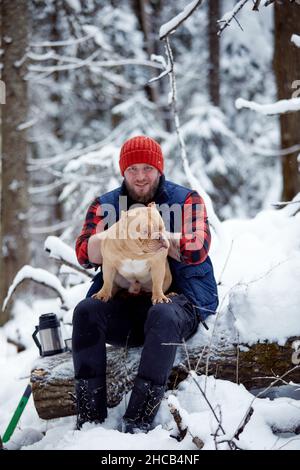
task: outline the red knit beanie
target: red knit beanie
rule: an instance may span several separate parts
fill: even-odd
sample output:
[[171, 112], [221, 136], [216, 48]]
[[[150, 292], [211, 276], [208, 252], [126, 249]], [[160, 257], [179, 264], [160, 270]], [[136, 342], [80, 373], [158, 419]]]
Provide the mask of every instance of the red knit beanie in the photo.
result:
[[126, 141], [123, 145], [120, 152], [120, 157], [119, 164], [122, 176], [124, 176], [124, 172], [129, 166], [140, 163], [144, 163], [153, 166], [158, 169], [160, 173], [163, 173], [164, 164], [164, 160], [161, 147], [155, 140], [149, 137], [145, 136], [136, 136]]

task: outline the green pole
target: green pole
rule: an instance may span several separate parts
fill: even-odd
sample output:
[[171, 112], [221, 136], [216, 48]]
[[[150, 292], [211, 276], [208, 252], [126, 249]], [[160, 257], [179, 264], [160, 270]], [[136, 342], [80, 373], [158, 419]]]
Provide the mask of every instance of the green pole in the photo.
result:
[[10, 421], [3, 436], [3, 443], [4, 443], [8, 442], [12, 435], [24, 410], [27, 403], [30, 397], [31, 393], [31, 386], [29, 383], [26, 388], [24, 393], [15, 411], [13, 416]]

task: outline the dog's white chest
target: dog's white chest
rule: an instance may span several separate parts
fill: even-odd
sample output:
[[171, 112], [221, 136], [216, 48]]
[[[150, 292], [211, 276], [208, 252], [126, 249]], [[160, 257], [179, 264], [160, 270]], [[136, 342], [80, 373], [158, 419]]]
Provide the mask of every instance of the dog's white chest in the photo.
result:
[[131, 279], [142, 278], [148, 275], [150, 271], [150, 268], [148, 263], [147, 260], [141, 260], [127, 259], [123, 261], [122, 262], [119, 271], [121, 275], [128, 279]]

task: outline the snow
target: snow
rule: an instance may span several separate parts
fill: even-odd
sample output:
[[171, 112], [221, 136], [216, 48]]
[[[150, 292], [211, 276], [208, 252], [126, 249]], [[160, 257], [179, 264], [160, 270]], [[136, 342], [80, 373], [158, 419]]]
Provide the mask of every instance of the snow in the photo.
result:
[[267, 115], [281, 114], [293, 111], [300, 111], [300, 98], [295, 98], [280, 100], [274, 103], [270, 104], [260, 104], [252, 101], [248, 101], [241, 98], [238, 98], [235, 103], [237, 109], [247, 108], [255, 111], [262, 114]]
[[[218, 442], [233, 437], [251, 405], [255, 411], [236, 444], [244, 449], [281, 449], [300, 449], [300, 439], [291, 439], [274, 434], [273, 429], [294, 429], [300, 421], [300, 410], [299, 401], [288, 398], [281, 398], [274, 400], [255, 398], [242, 386], [230, 382], [203, 377], [190, 377], [180, 384], [178, 390], [167, 392], [155, 421], [156, 427], [147, 434], [121, 434], [117, 428], [125, 407], [124, 400], [115, 408], [109, 410], [108, 418], [102, 425], [86, 423], [80, 431], [74, 430], [75, 418], [71, 417], [58, 419], [47, 422], [38, 419], [35, 413], [31, 397], [21, 419], [21, 424], [6, 447], [13, 449], [21, 446], [23, 450], [108, 450], [136, 450], [140, 449], [155, 450], [197, 450], [192, 441], [192, 436], [196, 436], [204, 442], [204, 450], [215, 449], [214, 435], [218, 428], [218, 423], [196, 385], [194, 379], [203, 390], [206, 382], [206, 395], [216, 413], [217, 418], [221, 419], [225, 435], [219, 430], [216, 439], [218, 449], [228, 449], [228, 444]], [[20, 380], [17, 385], [13, 383], [13, 377], [6, 371], [5, 380], [14, 386], [15, 395], [10, 397], [8, 391], [0, 390], [0, 398], [6, 402], [5, 414], [1, 418], [1, 427], [6, 423], [14, 408], [16, 397], [22, 394], [26, 380]], [[173, 438], [177, 433], [177, 428], [169, 411], [169, 402], [178, 407], [184, 418], [184, 426], [188, 426], [188, 433], [180, 443]], [[23, 357], [22, 371], [30, 363], [30, 355], [22, 353]]]
[[49, 252], [51, 257], [59, 260], [63, 260], [76, 267], [76, 266], [81, 269], [81, 267], [77, 260], [77, 258], [74, 250], [61, 240], [57, 237], [53, 236], [49, 236], [45, 241], [44, 245], [44, 249]]
[[293, 34], [291, 38], [291, 42], [297, 46], [298, 47], [300, 47], [300, 36], [295, 34]]
[[81, 4], [79, 0], [66, 0], [66, 2], [69, 6], [71, 8], [75, 11], [73, 12], [80, 13], [81, 9]]
[[89, 36], [93, 37], [94, 40], [97, 45], [102, 47], [109, 51], [112, 49], [108, 47], [107, 47], [104, 35], [98, 27], [91, 25], [84, 25], [83, 27], [83, 31], [87, 33]]
[[222, 277], [225, 291], [229, 292], [228, 297], [230, 309], [235, 318], [235, 325], [242, 341], [249, 343], [266, 340], [277, 341], [282, 345], [289, 336], [300, 334], [299, 310], [300, 294], [298, 286], [300, 279], [300, 257], [299, 244], [300, 234], [299, 213], [293, 217], [288, 217], [288, 212], [267, 210], [261, 212], [253, 219], [241, 221], [233, 220], [224, 222], [228, 235], [233, 241], [232, 250], [226, 267]]
[[[293, 430], [300, 423], [300, 403], [295, 399], [281, 396], [272, 401], [268, 398], [256, 398], [241, 385], [208, 377], [192, 374], [175, 390], [167, 392], [154, 423], [156, 427], [147, 434], [130, 435], [120, 433], [118, 429], [128, 396], [116, 407], [109, 410], [107, 420], [102, 425], [86, 424], [80, 432], [75, 430], [75, 416], [47, 421], [38, 418], [31, 397], [11, 441], [7, 444], [8, 448], [37, 449], [51, 450], [58, 449], [142, 449], [181, 450], [196, 449], [192, 439], [196, 436], [204, 442], [204, 449], [228, 449], [228, 444], [220, 441], [232, 438], [252, 405], [254, 412], [236, 444], [243, 449], [300, 449], [300, 438], [276, 434], [275, 430]], [[219, 314], [208, 318], [209, 331], [200, 328], [189, 344], [207, 344], [212, 334], [225, 334], [228, 340], [237, 337], [245, 345], [264, 340], [275, 341], [282, 345], [289, 336], [300, 336], [299, 306], [300, 302], [300, 213], [292, 216], [289, 206], [281, 210], [271, 209], [260, 212], [252, 219], [233, 219], [222, 222], [223, 230], [232, 241], [231, 251], [225, 254], [226, 264], [220, 252], [221, 246], [217, 239], [213, 240], [211, 252], [217, 279], [220, 283], [219, 291], [220, 301]], [[38, 363], [38, 352], [30, 337], [40, 314], [53, 311], [63, 320], [64, 339], [70, 336], [73, 307], [84, 297], [89, 286], [88, 281], [66, 289], [63, 295], [67, 297], [68, 311], [61, 311], [61, 299], [36, 300], [29, 306], [20, 301], [16, 302], [13, 317], [0, 331], [0, 401], [6, 404], [0, 417], [0, 433], [3, 433], [26, 386], [31, 368]], [[170, 411], [171, 404], [180, 410], [183, 420], [183, 427], [188, 427], [188, 431], [181, 443], [174, 439], [178, 431]], [[61, 290], [61, 286], [42, 271], [25, 269], [26, 274], [37, 277]], [[72, 372], [72, 363], [57, 364], [55, 373], [67, 378]], [[18, 354], [12, 344], [7, 343], [6, 338], [17, 338], [26, 346], [26, 350]], [[195, 380], [205, 393], [216, 415], [211, 410], [196, 384]], [[299, 357], [299, 341], [294, 341], [292, 352]], [[214, 438], [220, 416], [225, 435], [219, 429], [218, 436]], [[187, 353], [183, 348], [179, 348], [177, 363]], [[215, 320], [218, 326], [213, 328]]]
[[[53, 202], [57, 200], [56, 188], [63, 187], [59, 197], [67, 227], [61, 238], [48, 237], [44, 245], [51, 257], [66, 263], [51, 272], [27, 265], [16, 275], [6, 301], [19, 283], [28, 278], [44, 283], [52, 288], [40, 300], [32, 294], [20, 301], [18, 289], [14, 293], [13, 317], [0, 330], [0, 432], [2, 436], [29, 380], [31, 368], [41, 361], [31, 335], [42, 313], [54, 312], [61, 321], [64, 340], [71, 337], [73, 309], [91, 287], [86, 274], [79, 272], [74, 250], [61, 241], [73, 242], [90, 202], [97, 196], [118, 186], [120, 182], [118, 158], [119, 148], [127, 137], [146, 133], [161, 141], [166, 158], [167, 178], [186, 186], [188, 180], [179, 163], [176, 135], [167, 131], [159, 114], [167, 105], [169, 87], [162, 86], [158, 108], [146, 95], [145, 88], [154, 67], [168, 70], [164, 56], [152, 55], [148, 61], [143, 35], [130, 2], [121, 2], [117, 7], [91, 1], [83, 8], [80, 0], [66, 0], [66, 12], [63, 8], [59, 16], [57, 41], [51, 41], [51, 21], [53, 10], [36, 1], [31, 48], [52, 47], [39, 54], [29, 50], [27, 54], [40, 73], [29, 72], [31, 111], [26, 122], [20, 125], [29, 129], [35, 149], [29, 161], [32, 178], [32, 218], [37, 224], [30, 230], [40, 237], [33, 241], [34, 262], [48, 267], [48, 259], [42, 260], [45, 227], [49, 235], [49, 219], [55, 229], [60, 225], [53, 220]], [[207, 10], [201, 7], [191, 16], [192, 9], [203, 2], [182, 0], [162, 5], [159, 19], [161, 36], [171, 33], [189, 16], [178, 35], [172, 36], [178, 88], [178, 108], [192, 176], [190, 180], [208, 192], [221, 219], [219, 235], [212, 240], [211, 255], [219, 287], [220, 303], [218, 314], [207, 319], [209, 330], [200, 329], [186, 346], [205, 345], [223, 335], [228, 342], [239, 341], [241, 350], [258, 341], [276, 341], [283, 345], [289, 336], [299, 336], [300, 216], [296, 202], [276, 211], [271, 204], [280, 199], [281, 179], [278, 117], [265, 119], [264, 115], [299, 110], [299, 99], [276, 102], [276, 89], [272, 65], [274, 37], [273, 8], [260, 8], [259, 13], [252, 12], [253, 2], [227, 0], [222, 7], [230, 11], [221, 19], [228, 22], [240, 6], [245, 5], [236, 16], [243, 29], [233, 20], [221, 35], [221, 90], [223, 111], [208, 104]], [[299, 424], [299, 385], [293, 386], [296, 391], [287, 398], [284, 386], [280, 392], [273, 390], [274, 402], [267, 398], [255, 398], [242, 385], [192, 374], [175, 390], [167, 392], [155, 421], [155, 428], [149, 434], [125, 435], [118, 430], [128, 396], [115, 408], [109, 409], [107, 421], [101, 425], [86, 424], [80, 432], [75, 430], [75, 417], [44, 421], [38, 417], [31, 397], [12, 438], [6, 446], [10, 449], [129, 449], [196, 450], [191, 436], [196, 436], [204, 442], [204, 449], [229, 448], [220, 440], [231, 439], [251, 406], [255, 411], [236, 444], [245, 449], [300, 449], [300, 439], [292, 431]], [[171, 403], [179, 409], [188, 432], [181, 443], [174, 439], [178, 432], [170, 412]], [[46, 72], [45, 61], [51, 57], [62, 68], [73, 69], [58, 80]], [[55, 365], [55, 376], [68, 377], [73, 373], [71, 361]], [[214, 436], [219, 424], [194, 381], [203, 389], [225, 432]], [[237, 113], [233, 105], [242, 95], [250, 101], [239, 99], [236, 107], [246, 107], [261, 113], [253, 118], [252, 113]], [[300, 361], [300, 340], [295, 340], [291, 348], [291, 361]], [[176, 357], [177, 365], [186, 355], [186, 348], [180, 347]], [[5, 236], [3, 254], [15, 240]], [[300, 36], [295, 33], [290, 39], [299, 48]], [[24, 345], [26, 350], [18, 354], [14, 342]], [[275, 434], [276, 430], [289, 431], [292, 435]], [[15, 178], [11, 187], [17, 190], [19, 182]], [[153, 2], [148, 3], [151, 15]], [[221, 193], [227, 187], [229, 194]]]

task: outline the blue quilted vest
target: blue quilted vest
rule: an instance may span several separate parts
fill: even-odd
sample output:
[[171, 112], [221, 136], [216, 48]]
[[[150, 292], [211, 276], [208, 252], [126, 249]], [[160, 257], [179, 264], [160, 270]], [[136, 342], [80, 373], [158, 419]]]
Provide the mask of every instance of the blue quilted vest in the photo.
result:
[[[193, 304], [197, 310], [201, 320], [205, 320], [208, 315], [215, 313], [218, 305], [218, 292], [211, 261], [209, 255], [204, 262], [196, 265], [179, 262], [170, 257], [168, 259], [173, 280], [171, 290], [185, 295]], [[166, 180], [162, 175], [158, 190], [154, 199], [157, 205], [166, 204], [171, 207], [174, 204], [179, 204], [183, 207], [185, 199], [192, 191], [187, 188]], [[118, 222], [121, 209], [127, 209], [127, 207], [119, 207], [119, 196], [126, 196], [126, 191], [124, 182], [121, 187], [115, 189], [99, 197], [99, 201], [102, 206], [109, 204], [114, 206], [117, 220]], [[100, 271], [93, 279], [93, 283], [86, 296], [89, 297], [100, 289], [103, 283], [102, 273]], [[170, 219], [166, 220], [163, 212], [162, 216], [167, 227], [170, 232], [174, 232], [174, 220], [173, 222], [172, 211]]]

